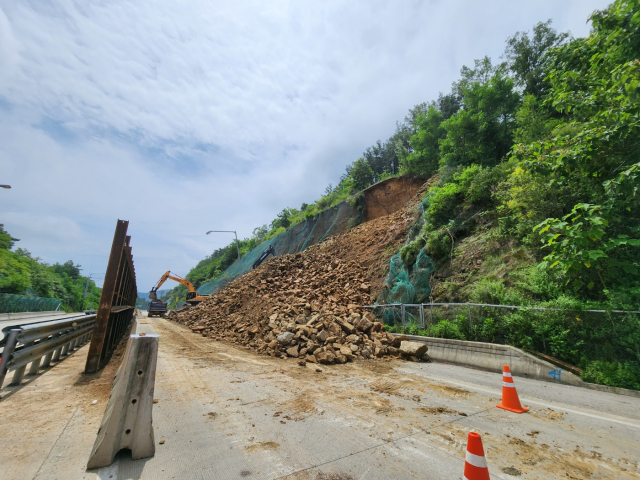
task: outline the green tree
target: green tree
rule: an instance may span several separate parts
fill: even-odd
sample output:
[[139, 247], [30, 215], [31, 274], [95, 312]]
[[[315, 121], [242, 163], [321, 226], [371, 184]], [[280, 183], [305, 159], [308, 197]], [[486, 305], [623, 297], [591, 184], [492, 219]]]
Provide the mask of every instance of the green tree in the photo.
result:
[[[640, 50], [640, 7], [637, 1], [618, 0], [605, 10], [595, 12], [591, 17], [593, 30], [589, 38], [571, 41], [550, 53], [548, 78], [550, 83], [550, 92], [546, 102], [565, 118], [555, 129], [555, 135], [532, 144], [514, 146], [514, 156], [520, 160], [522, 167], [537, 175], [544, 175], [557, 189], [567, 188], [580, 200], [567, 215], [546, 219], [539, 227], [544, 245], [550, 251], [541, 268], [559, 268], [566, 279], [578, 287], [593, 287], [597, 281], [603, 288], [638, 280], [640, 205], [640, 179], [637, 153], [640, 149], [640, 62], [637, 58]], [[624, 278], [615, 273], [621, 269], [626, 273]]]
[[530, 37], [528, 32], [518, 32], [507, 40], [507, 47], [505, 53], [510, 69], [513, 73], [518, 86], [523, 88], [524, 94], [532, 95], [537, 98], [541, 98], [549, 87], [549, 82], [545, 80], [547, 73], [547, 65], [550, 51], [562, 45], [569, 37], [569, 33], [559, 33], [551, 27], [551, 19], [546, 22], [540, 22], [533, 27], [533, 36]]
[[349, 174], [353, 181], [353, 186], [356, 191], [361, 191], [368, 187], [373, 183], [374, 179], [374, 173], [370, 166], [363, 157], [354, 162]]
[[432, 104], [425, 113], [420, 113], [415, 121], [417, 128], [417, 132], [410, 138], [410, 146], [413, 151], [404, 158], [401, 165], [402, 172], [415, 175], [420, 177], [427, 178], [434, 174], [438, 170], [440, 157], [439, 143], [446, 135], [446, 130], [442, 127], [443, 117], [442, 113]]
[[19, 241], [19, 239], [15, 238], [8, 234], [4, 229], [4, 225], [0, 223], [0, 249], [8, 250], [12, 249], [16, 241]]
[[483, 60], [476, 60], [476, 68], [463, 67], [462, 72], [463, 78], [453, 86], [458, 91], [462, 99], [463, 109], [441, 124], [447, 134], [440, 142], [441, 164], [451, 166], [476, 164], [488, 166], [497, 164], [509, 151], [512, 145], [513, 130], [515, 125], [515, 114], [520, 102], [520, 96], [514, 89], [514, 81], [507, 76], [506, 65], [502, 64], [494, 67], [486, 56]]

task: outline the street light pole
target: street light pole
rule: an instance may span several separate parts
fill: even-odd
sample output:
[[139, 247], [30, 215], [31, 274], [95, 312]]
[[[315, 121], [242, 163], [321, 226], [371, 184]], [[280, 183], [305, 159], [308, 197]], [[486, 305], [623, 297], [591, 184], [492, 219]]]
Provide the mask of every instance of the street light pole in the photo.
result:
[[216, 231], [212, 230], [205, 233], [208, 235], [211, 233], [234, 233], [236, 243], [238, 260], [240, 259], [239, 244], [236, 231]]

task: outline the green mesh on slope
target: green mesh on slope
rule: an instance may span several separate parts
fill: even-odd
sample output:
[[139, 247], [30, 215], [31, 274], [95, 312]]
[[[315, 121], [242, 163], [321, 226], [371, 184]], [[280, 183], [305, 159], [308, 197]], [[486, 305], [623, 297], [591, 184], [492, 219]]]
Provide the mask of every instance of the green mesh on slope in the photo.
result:
[[28, 312], [49, 311], [57, 311], [61, 304], [61, 300], [57, 299], [38, 297], [0, 293], [0, 313]]
[[200, 294], [210, 295], [235, 279], [250, 271], [254, 262], [258, 259], [263, 251], [272, 245], [275, 250], [277, 256], [298, 253], [332, 235], [339, 233], [360, 223], [361, 219], [361, 209], [343, 202], [305, 221], [292, 227], [280, 235], [263, 243], [246, 254], [228, 268], [219, 279], [202, 285], [197, 289]]
[[411, 303], [415, 296], [415, 290], [410, 281], [408, 273], [403, 264], [400, 254], [396, 254], [390, 261], [390, 270], [387, 278], [390, 282], [385, 281], [384, 286], [388, 287], [385, 297], [386, 303]]
[[419, 254], [415, 263], [412, 268], [411, 275], [411, 281], [415, 291], [415, 295], [414, 300], [418, 303], [424, 302], [429, 298], [431, 291], [429, 280], [430, 276], [435, 270], [435, 265], [431, 257], [427, 253], [425, 249], [422, 249]]
[[[407, 304], [424, 302], [428, 300], [431, 292], [429, 277], [435, 270], [435, 264], [424, 248], [420, 251], [414, 264], [407, 268], [404, 264], [399, 253], [391, 257], [389, 272], [384, 282], [382, 291], [376, 303], [383, 304], [403, 303]], [[415, 239], [419, 233], [424, 222], [424, 213], [428, 205], [428, 196], [416, 208], [417, 222], [410, 228], [404, 243], [406, 245]], [[385, 311], [384, 317], [387, 323], [392, 323], [393, 310]]]

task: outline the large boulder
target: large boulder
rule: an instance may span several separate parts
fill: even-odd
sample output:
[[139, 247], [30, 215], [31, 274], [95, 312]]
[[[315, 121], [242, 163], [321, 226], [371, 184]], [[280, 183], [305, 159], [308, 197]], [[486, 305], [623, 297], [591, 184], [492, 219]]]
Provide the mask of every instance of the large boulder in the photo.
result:
[[425, 344], [420, 342], [406, 341], [406, 340], [401, 342], [400, 347], [400, 351], [402, 355], [408, 357], [412, 356], [414, 357], [421, 358], [427, 351], [429, 347]]

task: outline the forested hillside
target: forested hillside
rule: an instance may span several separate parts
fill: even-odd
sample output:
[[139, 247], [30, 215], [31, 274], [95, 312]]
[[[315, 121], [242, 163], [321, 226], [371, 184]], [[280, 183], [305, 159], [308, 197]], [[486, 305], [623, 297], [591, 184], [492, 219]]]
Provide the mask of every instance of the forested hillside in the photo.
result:
[[[252, 238], [241, 241], [242, 252], [335, 204], [356, 197], [362, 189], [391, 175], [408, 174], [425, 179], [437, 174], [440, 178], [425, 198], [426, 213], [417, 220], [418, 232], [400, 253], [405, 266], [410, 267], [421, 251], [427, 252], [439, 269], [448, 264], [450, 269], [466, 237], [482, 235], [480, 243], [486, 254], [499, 258], [504, 253], [518, 251], [507, 275], [489, 270], [483, 279], [467, 276], [454, 282], [442, 281], [432, 292], [449, 299], [478, 300], [527, 304], [559, 300], [624, 308], [637, 308], [640, 299], [638, 209], [639, 126], [638, 119], [640, 20], [639, 1], [617, 1], [605, 11], [596, 11], [591, 17], [593, 31], [588, 38], [573, 38], [552, 28], [551, 21], [535, 25], [532, 32], [518, 32], [507, 40], [503, 61], [497, 62], [487, 57], [461, 69], [461, 76], [447, 93], [412, 108], [389, 139], [377, 142], [350, 164], [336, 186], [329, 185], [320, 200], [298, 208], [285, 208], [270, 224], [255, 229]], [[236, 258], [234, 243], [203, 260], [186, 276], [197, 286], [218, 277]], [[184, 293], [178, 287], [168, 295], [173, 301]]]
[[3, 229], [4, 225], [0, 224], [0, 293], [6, 293], [35, 296], [58, 299], [62, 301], [61, 309], [68, 311], [78, 311], [89, 308], [97, 308], [101, 291], [95, 284], [93, 280], [89, 280], [87, 297], [83, 299], [87, 278], [80, 275], [81, 267], [70, 260], [62, 264], [57, 263], [53, 265], [46, 264], [26, 250], [21, 248], [13, 249], [16, 239]]

